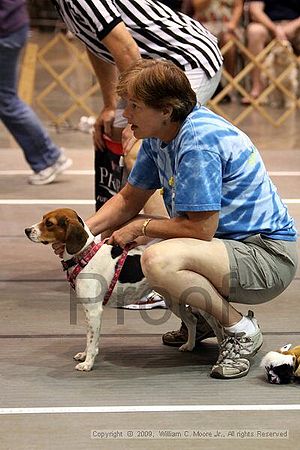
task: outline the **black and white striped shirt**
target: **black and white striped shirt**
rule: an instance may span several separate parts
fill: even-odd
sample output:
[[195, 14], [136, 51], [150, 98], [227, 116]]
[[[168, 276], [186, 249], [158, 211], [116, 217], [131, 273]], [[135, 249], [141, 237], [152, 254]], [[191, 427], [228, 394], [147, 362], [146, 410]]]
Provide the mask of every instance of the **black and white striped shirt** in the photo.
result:
[[217, 44], [217, 39], [206, 30], [200, 23], [181, 13], [176, 12], [155, 0], [53, 0], [60, 14], [68, 29], [72, 32], [96, 55], [107, 62], [114, 63], [113, 58], [101, 41], [122, 20], [139, 47], [142, 57], [161, 58], [171, 60], [185, 71], [197, 68], [201, 68], [206, 74], [210, 78], [216, 74], [222, 64], [222, 57]]

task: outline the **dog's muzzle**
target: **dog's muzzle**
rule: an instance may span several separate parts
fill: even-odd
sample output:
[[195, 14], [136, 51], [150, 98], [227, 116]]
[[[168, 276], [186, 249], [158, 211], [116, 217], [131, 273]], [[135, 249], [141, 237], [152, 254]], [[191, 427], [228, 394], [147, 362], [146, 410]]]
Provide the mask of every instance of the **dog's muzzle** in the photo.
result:
[[[32, 241], [38, 243], [42, 242], [40, 239], [40, 235], [39, 230], [34, 227], [29, 227], [24, 230], [27, 237]], [[43, 243], [48, 244], [46, 243], [49, 243], [44, 241]]]
[[31, 228], [27, 228], [24, 230], [26, 235], [27, 235], [28, 238], [30, 238], [31, 233], [32, 229]]

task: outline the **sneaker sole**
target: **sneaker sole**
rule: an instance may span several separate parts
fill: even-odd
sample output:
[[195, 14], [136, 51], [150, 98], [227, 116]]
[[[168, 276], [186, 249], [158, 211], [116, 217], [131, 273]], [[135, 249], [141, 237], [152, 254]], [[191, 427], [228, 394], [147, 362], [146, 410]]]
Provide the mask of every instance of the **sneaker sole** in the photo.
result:
[[157, 308], [164, 309], [168, 309], [165, 304], [164, 302], [157, 302], [157, 304], [145, 304], [137, 305], [133, 304], [131, 305], [127, 305], [123, 306], [123, 309], [136, 310], [148, 310]]
[[44, 185], [51, 184], [59, 174], [63, 172], [72, 166], [73, 162], [71, 159], [67, 159], [65, 163], [60, 166], [51, 176], [44, 180], [34, 181], [29, 180], [29, 184], [34, 185]]
[[212, 372], [210, 374], [211, 377], [213, 378], [226, 380], [227, 379], [232, 379], [241, 378], [245, 376], [249, 373], [250, 367], [249, 368], [246, 372], [239, 373], [241, 374], [234, 375], [230, 375], [226, 376], [221, 374], [217, 372], [216, 373]]
[[[245, 376], [249, 373], [250, 369], [250, 365], [249, 368], [246, 372], [245, 372], [235, 375], [223, 375], [217, 372], [211, 372], [210, 375], [212, 378], [223, 379], [231, 379], [240, 378]], [[252, 354], [245, 356], [244, 355], [245, 359], [250, 359], [255, 356], [262, 346], [263, 345], [263, 341], [260, 345]]]
[[32, 185], [44, 185], [51, 184], [55, 179], [57, 175], [57, 171], [56, 173], [53, 173], [50, 177], [46, 178], [48, 179], [35, 181], [28, 180], [28, 183]]

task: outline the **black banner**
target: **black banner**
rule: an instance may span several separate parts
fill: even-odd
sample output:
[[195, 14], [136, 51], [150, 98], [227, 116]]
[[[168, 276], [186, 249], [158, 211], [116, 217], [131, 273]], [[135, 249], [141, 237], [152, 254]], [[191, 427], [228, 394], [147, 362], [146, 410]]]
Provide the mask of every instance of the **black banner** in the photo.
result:
[[110, 150], [106, 149], [103, 151], [95, 151], [95, 188], [96, 210], [98, 210], [105, 202], [119, 191], [121, 186], [122, 180], [123, 167], [119, 166], [121, 156], [113, 153]]

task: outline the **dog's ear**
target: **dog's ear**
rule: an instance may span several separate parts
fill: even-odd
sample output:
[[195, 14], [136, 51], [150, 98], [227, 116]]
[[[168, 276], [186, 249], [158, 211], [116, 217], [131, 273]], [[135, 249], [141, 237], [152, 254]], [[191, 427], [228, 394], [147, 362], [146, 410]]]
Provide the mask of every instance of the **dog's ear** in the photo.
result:
[[84, 223], [81, 217], [77, 214], [76, 213], [77, 219], [82, 226], [84, 227]]
[[85, 230], [82, 224], [78, 221], [74, 220], [66, 219], [66, 235], [65, 239], [66, 247], [67, 252], [72, 255], [78, 253], [82, 248], [86, 242], [88, 238], [88, 234]]
[[280, 348], [280, 352], [283, 352], [281, 353], [289, 351], [292, 346], [292, 344], [288, 344], [284, 345], [284, 346]]

